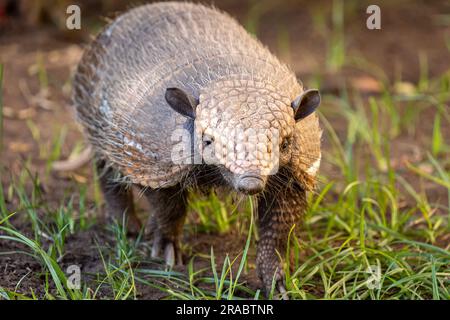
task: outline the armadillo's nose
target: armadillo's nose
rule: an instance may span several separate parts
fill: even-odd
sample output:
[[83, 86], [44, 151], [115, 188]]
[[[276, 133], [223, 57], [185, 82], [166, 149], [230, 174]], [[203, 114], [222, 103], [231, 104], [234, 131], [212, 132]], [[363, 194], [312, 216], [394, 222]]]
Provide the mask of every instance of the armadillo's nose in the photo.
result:
[[265, 184], [264, 180], [261, 177], [253, 175], [244, 175], [239, 178], [237, 185], [237, 189], [241, 192], [249, 195], [253, 195], [258, 193], [264, 190]]

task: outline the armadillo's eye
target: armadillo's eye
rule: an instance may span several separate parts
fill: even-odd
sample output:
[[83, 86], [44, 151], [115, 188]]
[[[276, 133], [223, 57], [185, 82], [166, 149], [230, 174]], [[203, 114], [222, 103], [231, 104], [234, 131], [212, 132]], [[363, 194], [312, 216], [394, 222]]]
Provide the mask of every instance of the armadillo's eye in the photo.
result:
[[282, 143], [280, 149], [281, 147], [281, 151], [286, 151], [288, 148], [290, 144], [290, 140], [286, 138], [287, 139], [284, 139]]
[[203, 148], [204, 148], [212, 144], [214, 140], [214, 138], [210, 136], [204, 135], [203, 136]]

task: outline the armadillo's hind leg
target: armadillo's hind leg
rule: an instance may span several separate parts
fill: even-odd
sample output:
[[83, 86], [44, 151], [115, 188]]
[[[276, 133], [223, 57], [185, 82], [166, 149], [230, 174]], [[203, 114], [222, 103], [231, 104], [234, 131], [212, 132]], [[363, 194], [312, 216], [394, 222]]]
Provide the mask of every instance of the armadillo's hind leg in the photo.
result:
[[178, 186], [174, 187], [159, 189], [147, 189], [145, 193], [150, 205], [151, 215], [147, 227], [149, 232], [153, 237], [153, 244], [151, 254], [153, 258], [162, 257], [168, 266], [182, 265], [182, 255], [180, 249], [179, 242], [186, 214], [186, 192]]
[[117, 182], [117, 177], [114, 170], [111, 168], [106, 166], [104, 161], [98, 159], [96, 163], [100, 186], [104, 196], [105, 204], [106, 216], [108, 220], [115, 220], [120, 223], [125, 219], [128, 233], [133, 234], [138, 234], [141, 229], [141, 223], [138, 217], [136, 216], [134, 207], [131, 186], [124, 185]]

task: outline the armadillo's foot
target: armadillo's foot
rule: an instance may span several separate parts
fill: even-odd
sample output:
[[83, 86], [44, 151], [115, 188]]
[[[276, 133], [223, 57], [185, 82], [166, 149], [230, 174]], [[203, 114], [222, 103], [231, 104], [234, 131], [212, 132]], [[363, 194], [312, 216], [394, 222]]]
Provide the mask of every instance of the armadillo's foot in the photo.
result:
[[288, 300], [289, 300], [289, 295], [288, 297], [287, 291], [285, 287], [284, 276], [284, 272], [280, 271], [282, 272], [276, 272], [275, 277], [274, 277], [270, 279], [263, 280], [264, 282], [264, 286], [266, 291], [266, 295], [269, 296], [273, 289], [273, 296], [275, 299]]
[[289, 296], [288, 295], [285, 287], [284, 276], [284, 272], [280, 271], [282, 272], [277, 272], [274, 278], [270, 279], [270, 282], [267, 280], [265, 284], [266, 292], [267, 296], [269, 296], [272, 291], [272, 287], [274, 283], [273, 292], [273, 296], [275, 299], [288, 300], [289, 300]]
[[283, 300], [289, 300], [289, 298], [283, 282], [279, 282], [276, 287], [277, 287], [279, 293], [280, 293], [282, 301]]
[[163, 258], [165, 262], [169, 267], [173, 267], [176, 265], [182, 265], [182, 256], [181, 251], [177, 243], [177, 241], [173, 241], [156, 236], [153, 243], [151, 253], [151, 258]]
[[127, 234], [130, 236], [135, 236], [139, 235], [142, 231], [143, 226], [142, 225], [141, 221], [135, 216], [134, 215], [130, 215], [130, 217], [128, 221], [127, 222]]
[[282, 264], [276, 256], [272, 258], [264, 259], [258, 259], [258, 266], [257, 271], [259, 276], [261, 280], [267, 296], [269, 296], [273, 291], [273, 297], [284, 300], [289, 300], [284, 280], [284, 273]]
[[[142, 224], [139, 219], [133, 216], [131, 216], [126, 220], [124, 228], [126, 229], [126, 231], [127, 235], [131, 237], [135, 237], [139, 235], [139, 234], [142, 230]], [[105, 223], [110, 224], [115, 224], [117, 223], [122, 224], [123, 218], [114, 217], [111, 213], [107, 212], [107, 217], [106, 215]]]
[[139, 235], [142, 231], [142, 225], [137, 223], [133, 225], [128, 227], [128, 234], [135, 236]]

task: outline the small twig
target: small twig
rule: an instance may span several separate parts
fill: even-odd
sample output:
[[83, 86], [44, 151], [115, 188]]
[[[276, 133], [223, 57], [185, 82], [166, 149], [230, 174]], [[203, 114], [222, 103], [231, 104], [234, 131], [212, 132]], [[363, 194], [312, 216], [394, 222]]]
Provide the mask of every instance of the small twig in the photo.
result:
[[52, 170], [55, 171], [73, 171], [83, 166], [88, 163], [92, 156], [92, 148], [89, 146], [81, 152], [76, 158], [62, 161], [55, 161], [52, 165]]

